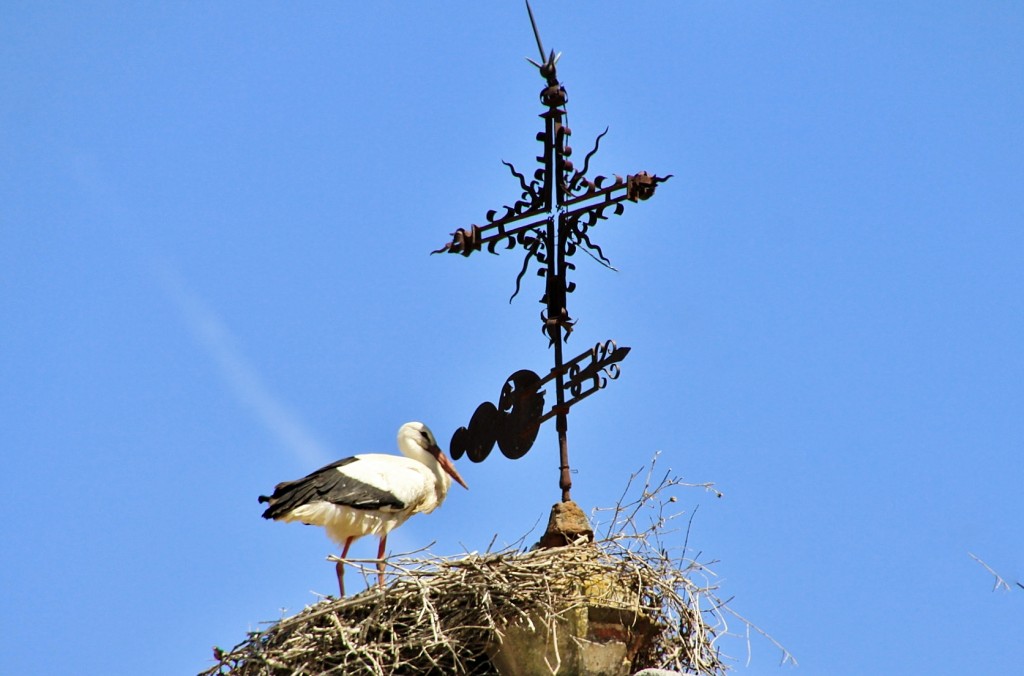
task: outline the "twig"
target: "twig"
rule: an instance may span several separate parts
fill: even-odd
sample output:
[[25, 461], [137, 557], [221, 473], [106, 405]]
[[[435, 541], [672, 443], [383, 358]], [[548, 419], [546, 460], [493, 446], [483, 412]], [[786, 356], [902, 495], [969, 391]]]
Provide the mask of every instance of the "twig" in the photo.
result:
[[[1011, 591], [1010, 585], [991, 567], [987, 563], [977, 556], [970, 552], [968, 552], [969, 556], [985, 568], [995, 579], [993, 591], [997, 591], [1003, 587], [1007, 591]], [[1019, 581], [1015, 583], [1022, 588], [1024, 587]]]

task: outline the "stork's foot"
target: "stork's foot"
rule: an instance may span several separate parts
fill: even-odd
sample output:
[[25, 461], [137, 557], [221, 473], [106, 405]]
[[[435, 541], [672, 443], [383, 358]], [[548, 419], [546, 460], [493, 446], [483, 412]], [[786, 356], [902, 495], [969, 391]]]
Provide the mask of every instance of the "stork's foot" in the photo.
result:
[[336, 568], [337, 576], [339, 587], [339, 598], [345, 598], [344, 579], [343, 581], [344, 573], [344, 565], [340, 560], [336, 564]]
[[340, 559], [336, 564], [336, 569], [339, 586], [339, 598], [344, 598], [345, 594], [343, 576], [344, 578], [344, 560], [347, 558], [350, 547], [355, 538], [356, 537], [348, 537], [344, 544]]
[[380, 539], [377, 556], [378, 584], [379, 589], [383, 590], [385, 586], [385, 567], [384, 554], [387, 540], [387, 536], [386, 534]]

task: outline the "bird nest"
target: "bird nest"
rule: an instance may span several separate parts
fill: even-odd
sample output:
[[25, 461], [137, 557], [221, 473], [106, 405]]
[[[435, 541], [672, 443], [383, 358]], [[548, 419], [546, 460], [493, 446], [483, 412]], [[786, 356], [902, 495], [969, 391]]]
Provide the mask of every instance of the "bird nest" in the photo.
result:
[[[499, 674], [495, 658], [507, 636], [527, 631], [549, 638], [571, 631], [582, 612], [601, 610], [600, 622], [613, 615], [620, 626], [631, 672], [651, 666], [687, 673], [721, 674], [728, 670], [715, 642], [727, 631], [726, 605], [717, 598], [708, 566], [685, 556], [685, 540], [678, 558], [661, 544], [671, 518], [664, 509], [677, 498], [662, 495], [671, 486], [688, 485], [668, 476], [652, 487], [650, 472], [639, 500], [614, 507], [608, 533], [595, 542], [580, 541], [564, 547], [443, 557], [424, 554], [393, 558], [386, 563], [396, 579], [384, 590], [372, 589], [350, 598], [324, 600], [250, 635], [230, 651], [214, 648], [217, 664], [200, 675], [230, 674], [236, 676], [299, 674]], [[553, 675], [565, 667], [555, 641], [556, 646], [543, 662]], [[636, 528], [643, 512], [654, 510], [646, 528]]]

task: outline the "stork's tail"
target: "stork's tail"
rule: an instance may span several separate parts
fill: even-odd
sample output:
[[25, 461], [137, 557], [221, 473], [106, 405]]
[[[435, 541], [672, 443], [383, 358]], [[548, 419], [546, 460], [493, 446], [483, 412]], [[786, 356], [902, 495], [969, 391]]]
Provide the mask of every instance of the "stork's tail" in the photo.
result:
[[275, 516], [274, 503], [271, 496], [261, 495], [257, 498], [259, 503], [269, 503], [268, 508], [263, 512], [262, 517], [266, 519], [273, 519]]

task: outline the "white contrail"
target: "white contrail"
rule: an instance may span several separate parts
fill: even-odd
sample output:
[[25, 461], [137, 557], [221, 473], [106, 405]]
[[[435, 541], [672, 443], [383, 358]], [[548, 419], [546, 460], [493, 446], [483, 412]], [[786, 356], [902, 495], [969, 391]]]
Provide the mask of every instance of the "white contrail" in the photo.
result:
[[258, 420], [305, 466], [315, 467], [326, 463], [331, 456], [326, 449], [298, 419], [296, 415], [277, 399], [269, 390], [254, 367], [241, 354], [231, 333], [221, 318], [197, 296], [189, 291], [180, 276], [166, 265], [157, 269], [157, 275], [165, 292], [178, 308], [188, 328], [202, 348], [214, 361], [225, 381], [239, 401], [253, 412]]
[[[211, 356], [228, 386], [240, 402], [252, 411], [258, 420], [305, 466], [319, 466], [328, 462], [332, 455], [305, 427], [294, 414], [271, 393], [255, 369], [242, 355], [230, 331], [218, 315], [190, 290], [172, 265], [165, 262], [154, 266], [154, 273], [162, 289], [179, 310], [190, 332], [203, 349]], [[90, 155], [80, 155], [72, 158], [69, 169], [72, 178], [92, 204], [93, 208], [111, 222], [124, 223], [133, 221], [132, 211], [112, 184], [108, 181], [95, 157]]]

